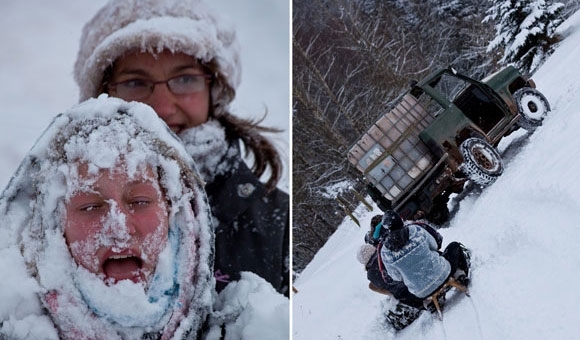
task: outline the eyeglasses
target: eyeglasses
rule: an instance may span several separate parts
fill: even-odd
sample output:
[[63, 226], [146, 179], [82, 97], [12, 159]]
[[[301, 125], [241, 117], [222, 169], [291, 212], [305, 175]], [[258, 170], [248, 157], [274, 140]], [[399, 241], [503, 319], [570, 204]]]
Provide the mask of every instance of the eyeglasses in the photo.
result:
[[196, 75], [180, 75], [166, 80], [158, 81], [154, 81], [142, 79], [132, 79], [120, 82], [115, 82], [107, 84], [110, 93], [125, 100], [140, 100], [148, 98], [153, 92], [156, 85], [161, 84], [167, 84], [168, 89], [175, 95], [180, 95], [191, 94], [203, 91], [213, 78], [211, 75], [205, 74], [200, 74]]

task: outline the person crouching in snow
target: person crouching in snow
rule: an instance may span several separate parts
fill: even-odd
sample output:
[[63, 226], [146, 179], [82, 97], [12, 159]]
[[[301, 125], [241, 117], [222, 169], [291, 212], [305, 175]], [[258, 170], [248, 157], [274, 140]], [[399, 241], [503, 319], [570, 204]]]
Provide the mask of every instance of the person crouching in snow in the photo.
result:
[[[2, 222], [2, 242], [0, 246], [0, 268], [25, 264], [22, 269], [15, 268], [0, 286], [0, 297], [7, 290], [21, 285], [14, 297], [3, 301], [0, 311], [0, 339], [219, 339], [223, 332], [243, 329], [244, 309], [252, 309], [247, 292], [264, 291], [268, 298], [287, 300], [262, 279], [252, 274], [243, 277], [243, 297], [234, 284], [217, 297], [213, 274], [214, 234], [210, 210], [201, 180], [192, 159], [176, 137], [147, 105], [103, 96], [87, 101], [56, 117], [25, 158], [0, 198], [0, 214]], [[237, 311], [232, 314], [213, 310], [214, 306]]]
[[436, 240], [441, 237], [436, 237], [431, 233], [436, 231], [428, 231], [416, 222], [411, 221], [404, 223], [400, 216], [395, 212], [391, 210], [383, 214], [381, 238], [383, 244], [380, 250], [380, 256], [386, 270], [394, 280], [403, 281], [411, 293], [421, 299], [425, 299], [432, 294], [446, 282], [451, 275], [465, 285], [469, 269], [469, 259], [465, 248], [460, 242], [451, 242], [441, 254], [439, 250], [441, 243]]

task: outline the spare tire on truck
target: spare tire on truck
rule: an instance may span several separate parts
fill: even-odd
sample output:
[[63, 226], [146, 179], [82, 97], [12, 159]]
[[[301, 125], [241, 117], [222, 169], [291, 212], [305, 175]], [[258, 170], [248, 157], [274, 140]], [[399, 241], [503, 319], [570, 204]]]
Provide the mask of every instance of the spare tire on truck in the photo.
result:
[[543, 120], [550, 111], [550, 106], [548, 101], [543, 94], [534, 88], [529, 87], [525, 87], [516, 91], [513, 95], [514, 100], [517, 105], [519, 113], [521, 117], [518, 125], [523, 128], [529, 131], [533, 131], [536, 128], [542, 125]]

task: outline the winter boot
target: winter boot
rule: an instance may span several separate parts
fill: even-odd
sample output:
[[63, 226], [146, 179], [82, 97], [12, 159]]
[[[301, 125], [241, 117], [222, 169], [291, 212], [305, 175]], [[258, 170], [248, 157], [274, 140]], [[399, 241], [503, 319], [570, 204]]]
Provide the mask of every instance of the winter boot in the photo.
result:
[[463, 261], [460, 261], [459, 268], [465, 271], [465, 275], [468, 276], [470, 267], [471, 265], [471, 254], [470, 250], [466, 248], [463, 244], [460, 243], [460, 248], [463, 254]]
[[467, 287], [470, 281], [469, 276], [470, 263], [471, 253], [463, 244], [459, 243], [460, 246], [460, 250], [462, 254], [458, 263], [458, 267], [453, 276], [457, 282], [463, 286]]
[[416, 308], [399, 302], [393, 310], [389, 310], [386, 316], [387, 322], [392, 325], [395, 330], [398, 331], [403, 329], [409, 325], [421, 315], [422, 309]]

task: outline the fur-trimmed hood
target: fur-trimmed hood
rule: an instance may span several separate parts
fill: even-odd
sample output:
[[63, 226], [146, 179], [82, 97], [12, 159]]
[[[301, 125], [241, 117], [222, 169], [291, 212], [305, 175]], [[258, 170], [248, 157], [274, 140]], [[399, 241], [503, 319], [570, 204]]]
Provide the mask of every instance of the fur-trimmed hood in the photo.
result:
[[[194, 164], [176, 136], [171, 132], [150, 107], [136, 102], [130, 103], [104, 95], [96, 99], [91, 99], [56, 117], [27, 155], [0, 198], [0, 215], [2, 219], [2, 236], [9, 238], [2, 241], [2, 245], [17, 244], [31, 279], [37, 281], [37, 294], [62, 338], [131, 339], [146, 336], [181, 339], [185, 334], [197, 332], [211, 312], [214, 298], [213, 257], [214, 233], [208, 203]], [[128, 173], [135, 173], [143, 163], [157, 170], [159, 181], [170, 207], [169, 220], [169, 234], [165, 250], [164, 262], [159, 262], [147, 289], [141, 292], [142, 300], [133, 306], [120, 306], [112, 311], [104, 302], [122, 296], [123, 289], [133, 289], [139, 284], [123, 288], [118, 284], [101, 287], [100, 295], [91, 296], [84, 289], [83, 268], [77, 265], [69, 252], [63, 233], [62, 217], [63, 199], [72, 182], [68, 176], [77, 162], [86, 162], [99, 169], [111, 169], [122, 159]], [[87, 282], [93, 285], [99, 279], [93, 275]]]

